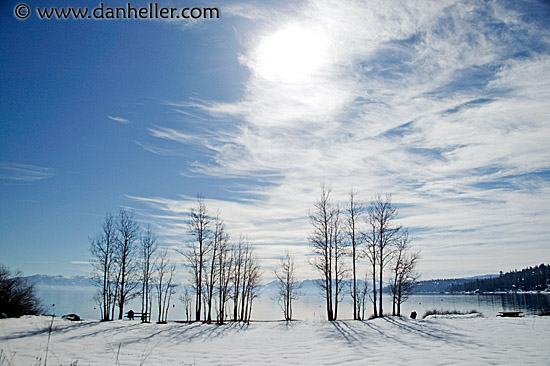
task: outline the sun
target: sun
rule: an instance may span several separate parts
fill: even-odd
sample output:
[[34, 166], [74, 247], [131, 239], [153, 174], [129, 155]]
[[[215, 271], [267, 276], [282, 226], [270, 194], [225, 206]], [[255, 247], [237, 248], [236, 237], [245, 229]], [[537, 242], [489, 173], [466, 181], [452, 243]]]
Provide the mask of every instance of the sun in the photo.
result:
[[260, 76], [270, 81], [277, 82], [299, 82], [304, 80], [321, 70], [327, 60], [328, 55], [326, 38], [321, 30], [309, 28], [298, 25], [289, 25], [284, 28], [263, 38], [255, 52], [255, 59], [253, 63], [254, 71]]

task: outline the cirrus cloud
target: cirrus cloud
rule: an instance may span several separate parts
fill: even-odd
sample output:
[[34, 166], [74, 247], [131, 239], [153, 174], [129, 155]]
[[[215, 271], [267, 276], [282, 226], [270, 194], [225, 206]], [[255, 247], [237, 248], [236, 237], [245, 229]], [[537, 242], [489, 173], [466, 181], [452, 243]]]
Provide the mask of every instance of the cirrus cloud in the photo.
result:
[[[244, 37], [248, 40], [239, 59], [251, 72], [242, 99], [232, 102], [184, 103], [181, 110], [199, 111], [208, 120], [234, 121], [233, 125], [204, 126], [204, 133], [160, 127], [150, 130], [151, 136], [205, 149], [208, 161], [186, 165], [184, 171], [220, 180], [231, 176], [257, 182], [229, 189], [233, 199], [208, 201], [212, 207], [219, 207], [235, 231], [251, 232], [266, 259], [272, 258], [281, 246], [292, 245], [302, 253], [307, 253], [308, 215], [321, 181], [334, 188], [333, 199], [343, 201], [352, 186], [366, 202], [376, 191], [391, 191], [400, 210], [400, 222], [412, 230], [416, 247], [422, 249], [424, 260], [420, 266], [426, 277], [474, 274], [532, 264], [549, 255], [550, 151], [550, 80], [544, 75], [550, 75], [550, 31], [543, 19], [549, 8], [534, 10], [530, 1], [512, 7], [510, 2], [473, 3], [458, 1], [380, 1], [374, 2], [310, 0], [295, 7], [291, 13], [275, 13], [271, 19], [262, 19], [266, 31]], [[323, 30], [331, 55], [323, 70], [297, 83], [273, 82], [256, 69], [262, 36], [291, 22]], [[167, 236], [181, 237], [184, 226], [174, 220], [194, 203], [189, 197], [178, 199], [132, 197], [137, 201], [164, 214], [159, 219]]]

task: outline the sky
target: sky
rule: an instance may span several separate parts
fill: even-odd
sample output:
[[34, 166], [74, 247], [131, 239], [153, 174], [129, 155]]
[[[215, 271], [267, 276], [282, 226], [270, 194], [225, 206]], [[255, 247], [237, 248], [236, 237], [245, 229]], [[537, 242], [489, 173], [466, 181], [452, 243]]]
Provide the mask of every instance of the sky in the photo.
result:
[[[323, 183], [332, 189], [332, 201], [345, 204], [351, 188], [366, 206], [377, 192], [390, 193], [399, 213], [397, 223], [409, 229], [414, 249], [422, 251], [418, 269], [423, 279], [459, 277], [506, 271], [549, 262], [550, 250], [550, 4], [546, 1], [359, 1], [351, 0], [267, 1], [211, 0], [185, 2], [185, 6], [219, 7], [220, 19], [173, 20], [40, 20], [35, 7], [76, 5], [70, 1], [27, 1], [32, 13], [23, 21], [13, 16], [17, 1], [6, 0], [0, 6], [0, 263], [27, 274], [86, 275], [90, 270], [89, 238], [99, 231], [104, 215], [124, 207], [133, 211], [142, 225], [150, 224], [159, 233], [159, 242], [173, 250], [188, 244], [187, 218], [198, 194], [203, 196], [210, 214], [221, 214], [234, 241], [243, 235], [256, 247], [267, 279], [278, 259], [287, 249], [297, 257], [300, 279], [319, 277], [308, 263], [309, 215]], [[182, 6], [183, 2], [159, 1], [160, 6]], [[106, 0], [106, 6], [122, 6], [127, 2]], [[98, 3], [83, 0], [77, 5], [95, 7]], [[175, 262], [184, 259], [173, 252]], [[147, 6], [142, 0], [131, 5]]]

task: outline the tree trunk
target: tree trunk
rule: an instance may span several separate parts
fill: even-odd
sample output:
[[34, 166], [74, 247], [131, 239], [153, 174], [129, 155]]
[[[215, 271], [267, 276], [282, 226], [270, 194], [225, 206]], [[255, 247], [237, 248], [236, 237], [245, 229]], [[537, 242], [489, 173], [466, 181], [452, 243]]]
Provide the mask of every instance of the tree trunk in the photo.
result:
[[110, 307], [108, 293], [109, 289], [108, 274], [109, 270], [107, 266], [105, 266], [104, 269], [103, 290], [103, 309], [102, 320], [109, 320], [109, 305]]
[[203, 250], [202, 242], [200, 243], [199, 252], [200, 250], [199, 257], [199, 274], [197, 286], [196, 303], [196, 322], [200, 321], [201, 316], [202, 294], [202, 282], [203, 258], [203, 254], [202, 250]]
[[379, 309], [378, 313], [380, 317], [383, 317], [383, 270], [384, 260], [383, 255], [383, 251], [381, 248], [379, 255], [379, 266], [380, 264], [379, 271], [379, 300], [378, 298], [379, 304]]
[[355, 241], [355, 237], [353, 233], [352, 236], [352, 261], [353, 283], [353, 312], [354, 320], [358, 320], [357, 304], [357, 300], [356, 279], [356, 254]]
[[[336, 251], [335, 256], [335, 281], [334, 302], [334, 320], [337, 320], [338, 308], [338, 295], [339, 289], [340, 283], [339, 285], [338, 270], [338, 255]], [[336, 242], [335, 245], [337, 245]]]
[[123, 258], [122, 267], [121, 280], [120, 284], [119, 305], [119, 315], [118, 319], [121, 320], [123, 319], [123, 312], [125, 297], [124, 291], [125, 289], [125, 275], [126, 267], [125, 258]]
[[[208, 306], [207, 323], [210, 324], [212, 319], [211, 320], [212, 300], [213, 296], [214, 278], [213, 280], [214, 274], [214, 269], [215, 267], [214, 262], [214, 258], [212, 261], [210, 277], [210, 281], [208, 299]], [[214, 251], [214, 255], [215, 257], [215, 253]]]
[[376, 284], [377, 286], [376, 279], [376, 264], [373, 264], [373, 268], [372, 272], [373, 276], [373, 314], [374, 317], [378, 317], [377, 306], [377, 291]]

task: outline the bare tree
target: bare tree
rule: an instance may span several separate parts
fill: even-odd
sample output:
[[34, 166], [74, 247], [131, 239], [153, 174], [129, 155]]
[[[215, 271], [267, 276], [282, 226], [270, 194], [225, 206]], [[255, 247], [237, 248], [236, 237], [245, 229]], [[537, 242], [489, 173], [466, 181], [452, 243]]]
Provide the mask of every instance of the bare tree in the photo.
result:
[[391, 195], [387, 193], [384, 199], [380, 193], [377, 193], [375, 197], [372, 201], [368, 209], [368, 218], [370, 229], [369, 233], [370, 237], [367, 240], [367, 247], [372, 244], [376, 251], [376, 255], [375, 259], [378, 263], [378, 306], [378, 316], [383, 316], [382, 296], [383, 286], [383, 276], [384, 270], [393, 252], [392, 247], [399, 238], [401, 227], [394, 224], [398, 212], [391, 202]]
[[189, 322], [191, 317], [191, 313], [192, 298], [192, 294], [188, 287], [186, 285], [182, 294], [180, 294], [180, 301], [183, 303], [186, 315], [186, 321]]
[[247, 317], [248, 303], [248, 298], [247, 298], [249, 286], [249, 276], [252, 274], [250, 270], [251, 264], [251, 252], [250, 243], [246, 240], [242, 248], [243, 250], [242, 254], [243, 256], [241, 290], [240, 289], [241, 295], [240, 315], [239, 320], [246, 321]]
[[241, 313], [241, 320], [250, 323], [252, 310], [253, 300], [259, 296], [259, 291], [261, 275], [259, 259], [250, 244], [246, 244], [246, 253], [243, 278], [245, 286], [243, 286], [242, 293], [243, 304], [244, 313]]
[[399, 276], [397, 295], [396, 301], [397, 305], [397, 315], [400, 316], [401, 314], [401, 307], [402, 303], [406, 301], [412, 293], [413, 290], [420, 276], [418, 272], [415, 271], [416, 265], [420, 257], [420, 252], [412, 252], [407, 254], [405, 261], [405, 264], [402, 271], [400, 271]]
[[300, 287], [300, 285], [295, 276], [295, 261], [287, 249], [285, 257], [279, 260], [278, 266], [274, 271], [276, 277], [278, 282], [278, 298], [279, 304], [283, 312], [284, 317], [286, 321], [292, 320], [292, 300], [298, 300], [299, 296], [298, 292]]
[[249, 322], [250, 320], [253, 300], [257, 297], [260, 284], [261, 274], [260, 269], [259, 260], [248, 240], [241, 236], [238, 243], [233, 251], [233, 255], [232, 266], [233, 268], [231, 277], [233, 290], [233, 321], [240, 321]]
[[401, 304], [407, 300], [410, 295], [415, 284], [419, 276], [415, 270], [416, 264], [420, 257], [419, 252], [410, 252], [410, 239], [408, 233], [404, 231], [398, 241], [396, 247], [393, 259], [392, 272], [392, 278], [390, 288], [392, 295], [392, 315], [401, 316]]
[[365, 320], [366, 304], [367, 298], [369, 294], [369, 290], [368, 271], [365, 277], [357, 294], [358, 298], [357, 305], [357, 314], [358, 320]]
[[164, 298], [164, 307], [163, 322], [166, 323], [168, 316], [168, 310], [170, 309], [170, 305], [172, 297], [176, 292], [176, 289], [178, 285], [174, 280], [176, 272], [176, 265], [172, 263], [169, 267], [168, 277], [166, 283]]
[[134, 214], [122, 208], [118, 213], [116, 227], [118, 234], [117, 243], [115, 253], [118, 266], [118, 276], [119, 280], [118, 295], [119, 321], [123, 319], [124, 310], [124, 306], [130, 299], [136, 295], [136, 289], [139, 282], [139, 278], [138, 267], [136, 259], [136, 242], [140, 235], [140, 231], [139, 226], [135, 218]]
[[92, 276], [99, 288], [99, 292], [96, 298], [101, 310], [101, 320], [106, 321], [112, 319], [111, 307], [114, 302], [114, 285], [113, 280], [116, 275], [112, 272], [115, 268], [115, 257], [114, 257], [116, 238], [115, 221], [113, 214], [107, 212], [102, 227], [102, 231], [95, 237], [90, 239], [90, 249], [92, 256], [92, 260], [93, 272]]
[[355, 199], [355, 192], [351, 189], [349, 196], [349, 205], [346, 210], [347, 218], [347, 223], [346, 232], [348, 237], [352, 262], [352, 290], [351, 292], [353, 300], [353, 312], [354, 320], [359, 319], [359, 299], [357, 287], [356, 267], [360, 252], [359, 247], [361, 244], [361, 237], [358, 225], [362, 211], [362, 204]]
[[364, 253], [370, 263], [370, 272], [372, 283], [372, 295], [368, 297], [370, 297], [373, 307], [373, 316], [378, 318], [377, 297], [377, 269], [378, 261], [377, 238], [376, 225], [371, 224], [369, 216], [366, 220], [367, 222], [369, 231], [364, 234], [364, 240], [365, 244]]
[[241, 292], [241, 285], [243, 281], [243, 267], [245, 259], [245, 238], [241, 235], [237, 244], [233, 251], [233, 269], [231, 277], [232, 281], [233, 294], [232, 298], [233, 302], [233, 321], [237, 321], [239, 318], [239, 308]]
[[153, 231], [149, 225], [148, 225], [144, 233], [141, 238], [141, 267], [142, 279], [141, 304], [142, 320], [143, 321], [147, 322], [149, 318], [151, 310], [151, 279], [153, 272], [154, 264], [154, 255], [157, 249], [157, 236]]
[[331, 190], [322, 185], [320, 198], [315, 202], [315, 211], [310, 214], [310, 220], [314, 228], [313, 232], [309, 237], [314, 257], [311, 263], [320, 273], [323, 277], [319, 284], [326, 301], [327, 317], [329, 321], [336, 320], [337, 316], [338, 304], [341, 300], [340, 296], [342, 288], [344, 276], [346, 271], [343, 265], [343, 259], [346, 252], [344, 246], [342, 227], [339, 208], [332, 205], [330, 201], [330, 194]]
[[218, 258], [220, 249], [224, 241], [227, 242], [227, 236], [224, 222], [217, 214], [214, 220], [214, 229], [212, 236], [211, 244], [209, 247], [209, 253], [207, 261], [209, 262], [209, 273], [206, 280], [207, 302], [208, 310], [206, 320], [207, 323], [211, 323], [212, 319], [213, 296], [215, 287], [218, 281], [220, 273], [220, 268], [217, 267], [219, 258]]
[[345, 277], [348, 271], [344, 265], [344, 259], [347, 254], [346, 242], [344, 240], [344, 234], [342, 230], [343, 223], [340, 214], [340, 208], [336, 206], [333, 212], [333, 218], [331, 227], [333, 240], [332, 238], [334, 257], [334, 286], [335, 291], [334, 308], [334, 320], [337, 320], [338, 310], [338, 305], [342, 300], [342, 291]]
[[326, 302], [327, 317], [329, 321], [334, 321], [334, 316], [332, 298], [332, 284], [333, 280], [332, 265], [333, 256], [332, 247], [332, 237], [331, 228], [333, 217], [333, 211], [330, 201], [330, 189], [326, 189], [322, 184], [320, 197], [315, 203], [315, 212], [310, 214], [310, 220], [314, 228], [313, 233], [308, 237], [315, 257], [311, 262], [314, 267], [321, 273], [323, 279], [319, 284], [325, 298]]
[[174, 278], [176, 271], [176, 265], [170, 262], [167, 249], [166, 248], [160, 252], [160, 253], [156, 267], [156, 286], [157, 292], [158, 314], [158, 322], [163, 323], [167, 321], [167, 316], [169, 308], [171, 297], [175, 292], [176, 285], [174, 282]]
[[229, 284], [230, 284], [234, 258], [233, 253], [233, 247], [229, 242], [229, 234], [224, 233], [221, 237], [217, 258], [217, 267], [219, 279], [218, 280], [218, 309], [217, 324], [223, 324], [225, 319], [225, 310], [226, 304], [230, 295], [229, 292]]
[[211, 237], [210, 220], [204, 200], [201, 196], [197, 196], [197, 208], [191, 209], [190, 215], [189, 232], [193, 238], [189, 250], [185, 253], [192, 276], [192, 282], [195, 293], [195, 320], [200, 321], [203, 297], [203, 274], [205, 270], [205, 261], [208, 250]]
[[405, 263], [409, 240], [408, 233], [404, 231], [401, 238], [398, 241], [395, 246], [394, 255], [392, 259], [392, 263], [391, 272], [392, 276], [390, 285], [390, 289], [392, 296], [392, 316], [397, 315], [397, 294], [399, 285], [398, 285], [400, 274], [404, 267]]
[[[115, 251], [114, 259], [113, 278], [111, 285], [112, 289], [112, 295], [111, 316], [111, 320], [114, 319], [115, 313], [115, 309], [118, 304], [118, 300], [120, 291], [120, 282], [121, 276], [120, 265], [120, 261], [118, 257], [118, 253]], [[117, 245], [118, 247], [118, 240]]]

